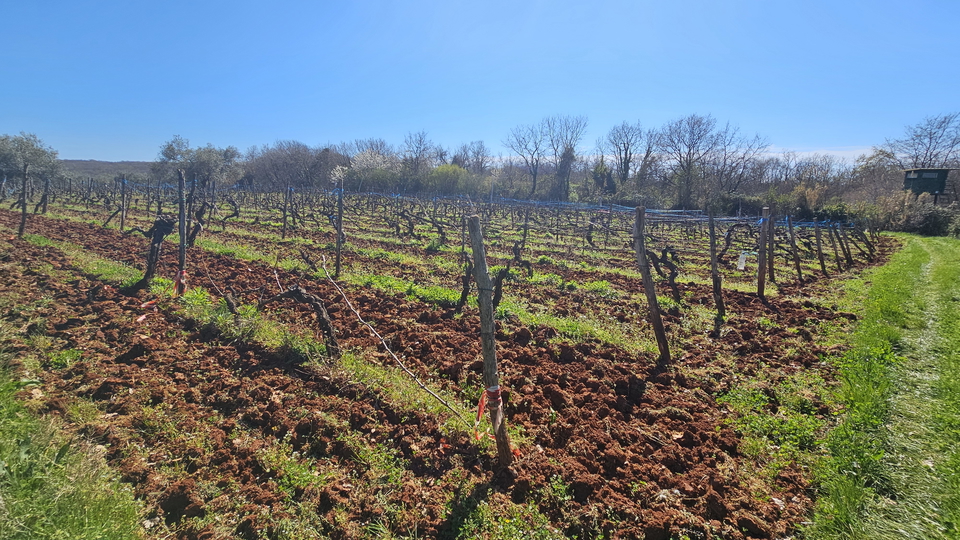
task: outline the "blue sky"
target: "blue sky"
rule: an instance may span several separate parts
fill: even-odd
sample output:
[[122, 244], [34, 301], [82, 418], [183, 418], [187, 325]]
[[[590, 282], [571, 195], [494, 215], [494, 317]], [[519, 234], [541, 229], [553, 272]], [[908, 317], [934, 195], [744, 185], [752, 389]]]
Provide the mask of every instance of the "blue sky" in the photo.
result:
[[960, 111], [960, 2], [953, 0], [867, 1], [849, 0], [475, 1], [448, 0], [292, 1], [42, 1], [2, 3], [0, 134], [35, 133], [67, 159], [154, 160], [162, 143], [179, 134], [193, 145], [236, 146], [241, 150], [286, 139], [316, 145], [377, 136], [399, 147], [406, 134], [425, 130], [430, 140], [448, 147], [481, 139], [496, 153], [508, 153], [501, 143], [513, 127], [554, 115], [583, 115], [590, 121], [583, 147], [587, 150], [614, 125], [630, 120], [651, 128], [690, 114], [708, 115], [767, 138], [773, 148], [853, 155], [904, 133], [904, 128], [932, 115]]

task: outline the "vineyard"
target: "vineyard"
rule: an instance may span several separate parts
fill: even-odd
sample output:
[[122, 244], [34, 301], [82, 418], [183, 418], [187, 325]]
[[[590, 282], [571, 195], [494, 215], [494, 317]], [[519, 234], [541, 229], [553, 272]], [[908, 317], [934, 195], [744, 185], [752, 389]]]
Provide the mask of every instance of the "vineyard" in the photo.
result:
[[[846, 223], [797, 223], [775, 216], [711, 219], [698, 212], [642, 212], [614, 206], [554, 205], [313, 192], [223, 192], [178, 213], [172, 188], [127, 193], [125, 185], [96, 192], [92, 184], [71, 186], [26, 217], [24, 238], [17, 238], [22, 214], [0, 210], [2, 321], [14, 330], [5, 339], [24, 375], [38, 382], [20, 393], [33, 409], [62, 418], [66, 426], [96, 446], [144, 506], [143, 528], [150, 538], [246, 538], [782, 538], [796, 533], [813, 507], [809, 456], [835, 410], [825, 396], [835, 374], [826, 359], [838, 353], [837, 337], [854, 318], [825, 300], [845, 275], [886, 260], [891, 241]], [[484, 390], [480, 311], [467, 218], [479, 215], [496, 310], [495, 340], [504, 417], [512, 444], [512, 464], [502, 466], [489, 422], [476, 411]], [[645, 276], [655, 285], [655, 310], [643, 287]], [[655, 319], [662, 321], [665, 343], [659, 342]]]

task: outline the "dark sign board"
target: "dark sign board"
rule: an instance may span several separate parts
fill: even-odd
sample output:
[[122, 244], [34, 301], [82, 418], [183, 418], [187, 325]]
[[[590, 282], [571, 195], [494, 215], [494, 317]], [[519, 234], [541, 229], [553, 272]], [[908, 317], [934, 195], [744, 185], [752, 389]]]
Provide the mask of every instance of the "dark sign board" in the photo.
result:
[[937, 194], [945, 193], [947, 177], [951, 169], [905, 169], [904, 190], [909, 190], [916, 194], [926, 193]]

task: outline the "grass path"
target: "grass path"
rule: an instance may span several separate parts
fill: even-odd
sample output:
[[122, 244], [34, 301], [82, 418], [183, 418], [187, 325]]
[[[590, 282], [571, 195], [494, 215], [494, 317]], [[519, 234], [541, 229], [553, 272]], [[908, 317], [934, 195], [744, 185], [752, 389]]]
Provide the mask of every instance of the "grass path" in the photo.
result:
[[[960, 348], [960, 243], [957, 239], [904, 237], [906, 244], [888, 265], [867, 277], [872, 281], [863, 303], [864, 317], [853, 339], [854, 348], [842, 370], [847, 377], [842, 391], [848, 415], [832, 435], [832, 452], [823, 483], [825, 491], [810, 537], [815, 538], [870, 539], [960, 539]], [[856, 387], [865, 380], [875, 392], [866, 399]], [[893, 353], [884, 356], [875, 353], [884, 350]], [[863, 364], [881, 367], [864, 370]]]

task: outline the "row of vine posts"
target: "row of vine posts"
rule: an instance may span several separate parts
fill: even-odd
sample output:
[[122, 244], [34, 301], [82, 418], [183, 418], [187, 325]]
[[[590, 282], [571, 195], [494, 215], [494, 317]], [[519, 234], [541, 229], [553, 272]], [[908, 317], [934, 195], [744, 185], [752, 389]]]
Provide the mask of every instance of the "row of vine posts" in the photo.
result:
[[[512, 456], [500, 394], [494, 341], [496, 289], [502, 286], [503, 275], [498, 277], [496, 286], [490, 279], [480, 221], [508, 223], [521, 237], [512, 247], [513, 261], [533, 274], [533, 265], [522, 257], [530, 231], [535, 228], [548, 233], [557, 246], [566, 246], [569, 253], [575, 247], [563, 237], [581, 238], [580, 250], [605, 249], [615, 244], [624, 229], [622, 220], [627, 214], [622, 209], [586, 208], [559, 205], [549, 209], [529, 203], [493, 204], [459, 200], [423, 200], [398, 196], [352, 195], [348, 205], [342, 186], [332, 192], [285, 189], [278, 201], [277, 194], [227, 190], [222, 197], [234, 210], [220, 221], [223, 227], [229, 218], [242, 216], [245, 206], [259, 223], [265, 210], [281, 210], [283, 236], [289, 227], [332, 226], [336, 235], [336, 278], [341, 274], [341, 250], [345, 242], [345, 213], [357, 217], [377, 215], [397, 237], [421, 238], [416, 226], [425, 225], [436, 233], [439, 246], [448, 242], [447, 232], [460, 220], [462, 249], [468, 229], [473, 258], [467, 272], [476, 280], [481, 322], [480, 335], [484, 361], [484, 394], [494, 430], [500, 466], [509, 466]], [[671, 358], [651, 268], [657, 271], [676, 292], [677, 265], [667, 256], [672, 248], [664, 246], [659, 257], [647, 240], [655, 241], [645, 207], [634, 208], [631, 243], [648, 305], [648, 319], [655, 333], [659, 351], [658, 366], [668, 365]], [[813, 222], [815, 253], [822, 275], [829, 276], [825, 252], [824, 229], [838, 273], [854, 265], [854, 249], [871, 261], [875, 256], [874, 241], [859, 227]], [[179, 169], [176, 196], [179, 241], [176, 293], [180, 296], [185, 291], [188, 239], [196, 237], [189, 222], [195, 216], [197, 233], [204, 228], [203, 209], [216, 213], [213, 195], [198, 202], [195, 183], [188, 195], [184, 171]], [[714, 214], [707, 215], [710, 272], [716, 312], [716, 330], [725, 318], [720, 261], [731, 247], [738, 229], [752, 235], [756, 225], [742, 220], [733, 222], [723, 236], [725, 245], [720, 250]], [[142, 232], [150, 241], [145, 275], [133, 290], [147, 287], [154, 274], [163, 239], [173, 231], [173, 219], [162, 214], [163, 201], [171, 198], [166, 185], [143, 190], [147, 213], [155, 203], [156, 213], [152, 229]], [[119, 227], [124, 231], [131, 197], [127, 180], [123, 177], [112, 189], [80, 181], [53, 195], [70, 195], [90, 206], [99, 200], [108, 208], [119, 198], [119, 206], [103, 226], [119, 213]], [[774, 282], [777, 228], [769, 208], [762, 209], [756, 245], [758, 259], [756, 279], [758, 298], [767, 306], [766, 281]], [[805, 283], [794, 221], [787, 215], [783, 235], [798, 283]], [[692, 221], [686, 218], [675, 222], [687, 236], [697, 236], [702, 216]], [[338, 352], [332, 326], [327, 316], [326, 340]], [[284, 293], [276, 297], [315, 299], [301, 290]], [[14, 205], [24, 210], [19, 235], [23, 233], [26, 216], [26, 195]], [[653, 228], [670, 226], [669, 216], [659, 218]], [[45, 185], [44, 204], [51, 188]], [[661, 265], [671, 272], [665, 277]]]

